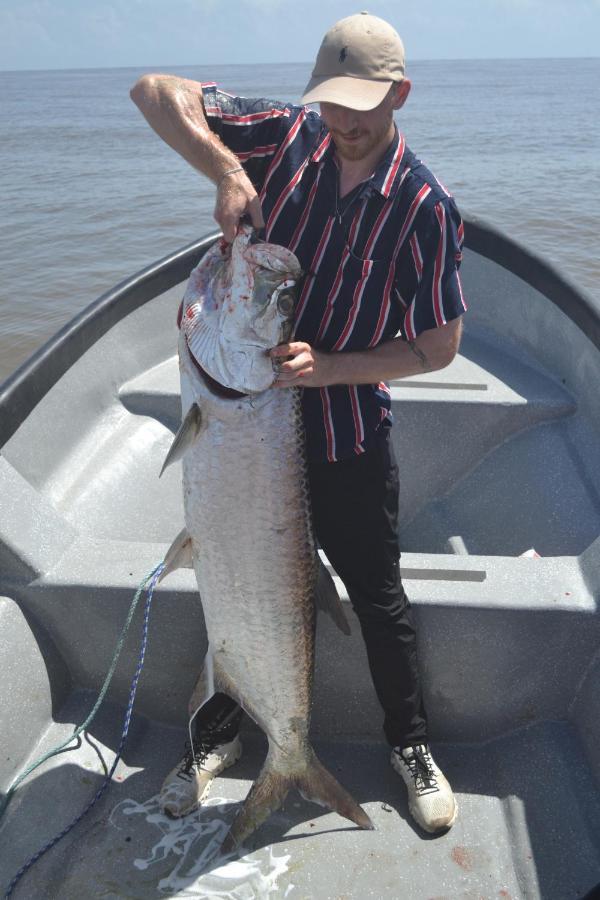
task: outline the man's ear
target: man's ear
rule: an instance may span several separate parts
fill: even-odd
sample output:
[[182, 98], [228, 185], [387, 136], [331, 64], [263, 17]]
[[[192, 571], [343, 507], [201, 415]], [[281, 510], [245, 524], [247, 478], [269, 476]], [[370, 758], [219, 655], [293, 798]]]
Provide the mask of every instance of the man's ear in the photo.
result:
[[401, 82], [394, 84], [395, 94], [393, 106], [394, 111], [400, 109], [404, 104], [410, 92], [411, 87], [411, 83], [409, 79], [405, 78]]

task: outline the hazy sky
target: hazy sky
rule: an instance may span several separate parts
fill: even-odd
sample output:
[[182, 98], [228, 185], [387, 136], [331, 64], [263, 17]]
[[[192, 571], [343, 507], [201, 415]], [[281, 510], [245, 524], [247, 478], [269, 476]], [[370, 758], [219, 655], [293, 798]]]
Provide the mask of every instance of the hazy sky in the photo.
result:
[[599, 56], [600, 0], [395, 0], [379, 0], [361, 6], [340, 0], [149, 0], [0, 0], [0, 69], [32, 69], [129, 66], [186, 65], [208, 63], [299, 62], [312, 60], [325, 30], [338, 19], [364, 9], [391, 21], [403, 37], [409, 59]]

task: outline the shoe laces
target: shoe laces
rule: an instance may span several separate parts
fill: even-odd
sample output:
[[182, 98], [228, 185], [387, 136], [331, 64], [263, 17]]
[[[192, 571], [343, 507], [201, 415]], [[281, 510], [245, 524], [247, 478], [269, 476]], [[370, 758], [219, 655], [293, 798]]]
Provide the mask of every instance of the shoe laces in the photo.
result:
[[184, 754], [176, 776], [188, 781], [192, 776], [192, 770], [200, 768], [212, 752], [220, 746], [234, 739], [227, 734], [225, 728], [220, 728], [205, 732], [203, 735], [194, 740], [193, 747], [190, 741], [186, 741], [184, 749]]
[[426, 745], [415, 746], [396, 751], [410, 771], [418, 794], [421, 795], [433, 792], [438, 790], [437, 780], [431, 755]]

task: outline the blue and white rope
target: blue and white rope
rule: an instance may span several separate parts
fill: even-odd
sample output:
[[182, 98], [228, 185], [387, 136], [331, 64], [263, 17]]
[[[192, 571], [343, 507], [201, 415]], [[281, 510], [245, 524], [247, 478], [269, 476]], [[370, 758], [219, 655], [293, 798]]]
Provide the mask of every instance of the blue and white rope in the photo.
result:
[[[128, 733], [139, 679], [144, 662], [147, 644], [149, 617], [153, 594], [157, 581], [165, 565], [161, 563], [144, 579], [139, 588], [126, 623], [127, 627], [131, 620], [137, 599], [145, 586], [149, 583], [144, 612], [143, 630], [141, 648], [137, 667], [132, 681], [120, 742], [111, 768], [93, 799], [78, 816], [57, 835], [39, 850], [21, 867], [9, 884], [5, 894], [5, 900], [10, 897], [16, 886], [23, 876], [45, 853], [51, 849], [77, 825], [92, 808], [103, 794], [111, 781], [122, 754]], [[57, 753], [60, 749], [56, 748], [27, 771], [31, 771], [44, 760]], [[101, 692], [101, 698], [105, 693], [110, 679], [108, 677]], [[93, 714], [98, 709], [98, 701], [94, 707]], [[111, 666], [110, 678], [115, 666]], [[93, 716], [86, 720], [87, 725]], [[25, 772], [18, 781], [25, 777]], [[73, 740], [73, 735], [67, 743]]]

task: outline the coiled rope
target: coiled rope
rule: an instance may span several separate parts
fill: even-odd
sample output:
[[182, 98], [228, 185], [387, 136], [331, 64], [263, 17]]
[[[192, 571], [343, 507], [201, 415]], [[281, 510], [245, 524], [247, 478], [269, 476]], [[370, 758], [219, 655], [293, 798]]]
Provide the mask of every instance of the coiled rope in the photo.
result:
[[145, 588], [147, 589], [141, 646], [137, 667], [132, 682], [121, 736], [116, 755], [111, 768], [96, 794], [84, 810], [59, 833], [32, 856], [19, 870], [10, 882], [4, 896], [6, 900], [10, 897], [21, 878], [40, 858], [70, 832], [93, 807], [108, 787], [123, 752], [128, 732], [139, 679], [143, 665], [147, 646], [149, 615], [155, 586], [164, 566], [162, 562], [145, 577], [138, 587], [119, 637], [110, 667], [96, 702], [86, 719], [67, 740], [42, 756], [27, 768], [15, 779], [4, 798], [0, 803], [0, 819], [4, 814], [9, 802], [19, 784], [32, 772], [46, 761], [61, 752], [86, 729], [93, 720], [103, 701], [113, 676], [123, 645], [140, 597]]

